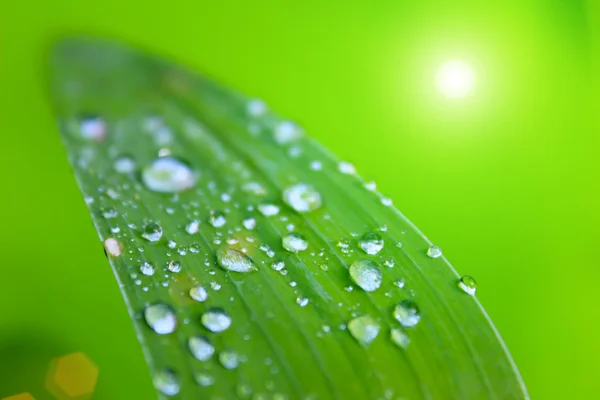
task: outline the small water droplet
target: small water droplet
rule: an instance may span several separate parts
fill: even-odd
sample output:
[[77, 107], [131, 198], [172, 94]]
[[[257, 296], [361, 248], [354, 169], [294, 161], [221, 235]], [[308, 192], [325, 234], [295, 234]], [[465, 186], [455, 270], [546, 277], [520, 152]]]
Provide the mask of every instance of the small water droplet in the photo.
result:
[[266, 195], [266, 191], [265, 189], [260, 183], [256, 182], [248, 182], [243, 185], [242, 188], [245, 192], [258, 196], [262, 196]]
[[283, 192], [283, 201], [296, 211], [301, 213], [306, 212], [313, 211], [321, 207], [322, 201], [320, 193], [312, 186], [303, 183], [300, 183], [287, 187]]
[[439, 246], [431, 245], [427, 250], [427, 254], [430, 258], [434, 258], [434, 259], [438, 258], [442, 256], [442, 250]]
[[373, 232], [369, 232], [364, 234], [358, 243], [364, 252], [370, 255], [374, 255], [378, 253], [384, 246], [384, 241], [378, 233]]
[[199, 302], [203, 302], [207, 299], [208, 295], [206, 289], [202, 286], [197, 286], [190, 289], [189, 294], [191, 298]]
[[106, 252], [112, 257], [116, 257], [120, 256], [123, 250], [123, 246], [117, 239], [110, 237], [112, 238], [108, 238], [103, 242]]
[[285, 267], [285, 263], [282, 261], [278, 261], [276, 262], [275, 262], [271, 265], [272, 269], [276, 271], [280, 271]]
[[223, 367], [227, 369], [234, 369], [238, 367], [240, 360], [239, 356], [235, 351], [231, 350], [225, 350], [219, 353], [219, 360]]
[[147, 223], [143, 228], [141, 235], [142, 237], [150, 242], [156, 242], [160, 240], [162, 236], [163, 232], [161, 226], [155, 223]]
[[150, 276], [154, 275], [155, 271], [155, 267], [150, 264], [151, 263], [145, 262], [140, 265], [140, 271], [143, 275]]
[[[252, 389], [250, 385], [245, 383], [238, 383], [236, 387], [236, 393], [239, 398], [244, 399], [249, 399], [252, 394]], [[251, 399], [254, 400], [256, 399]]]
[[279, 213], [280, 209], [279, 207], [273, 204], [266, 203], [264, 204], [259, 204], [257, 208], [261, 214], [267, 217], [276, 215]]
[[201, 361], [205, 361], [211, 358], [215, 350], [212, 344], [204, 336], [197, 335], [189, 338], [188, 342], [188, 346], [193, 356], [197, 359]]
[[164, 193], [172, 193], [181, 192], [191, 188], [195, 185], [196, 181], [194, 174], [188, 165], [182, 161], [174, 157], [161, 157], [156, 159], [142, 171], [142, 179], [146, 187], [152, 191]]
[[364, 185], [367, 190], [371, 191], [375, 191], [376, 189], [376, 183], [373, 181], [369, 181], [371, 182], [366, 182], [365, 185]]
[[175, 372], [169, 369], [165, 369], [158, 372], [154, 374], [153, 382], [156, 389], [163, 394], [167, 396], [174, 396], [178, 394], [180, 390], [180, 386], [178, 377]]
[[117, 158], [114, 162], [113, 166], [116, 172], [120, 173], [125, 174], [131, 173], [135, 171], [136, 165], [135, 161], [130, 157], [126, 156], [122, 156]]
[[326, 271], [328, 270], [328, 265], [326, 264], [321, 264], [320, 267], [321, 270]]
[[285, 250], [294, 253], [298, 253], [299, 251], [303, 251], [307, 249], [309, 244], [307, 240], [301, 235], [296, 233], [290, 233], [283, 236], [282, 240], [282, 244]]
[[410, 340], [408, 336], [402, 329], [398, 328], [393, 328], [390, 333], [391, 339], [397, 346], [403, 348], [407, 348], [410, 343]]
[[164, 303], [156, 303], [145, 308], [144, 313], [144, 317], [146, 322], [155, 333], [162, 334], [169, 334], [175, 331], [177, 324], [177, 319], [175, 313], [171, 307]]
[[104, 219], [112, 219], [117, 217], [118, 215], [118, 213], [115, 208], [111, 207], [104, 207], [100, 210]]
[[477, 288], [477, 284], [474, 278], [466, 275], [462, 277], [461, 278], [458, 284], [459, 288], [462, 290], [466, 293], [472, 296], [475, 295]]
[[177, 273], [181, 271], [182, 267], [180, 262], [176, 260], [173, 260], [169, 262], [168, 266], [168, 270], [174, 273]]
[[81, 119], [79, 125], [80, 134], [85, 138], [91, 140], [100, 142], [104, 140], [107, 135], [107, 125], [104, 120], [97, 116], [88, 116]]
[[275, 126], [274, 131], [274, 136], [277, 143], [281, 144], [285, 144], [296, 140], [303, 136], [303, 130], [296, 124], [290, 121], [282, 121]]
[[386, 197], [382, 197], [381, 199], [381, 203], [385, 206], [391, 206], [393, 203], [391, 199], [391, 198]]
[[421, 315], [418, 307], [416, 303], [411, 300], [404, 300], [398, 303], [394, 309], [394, 316], [403, 326], [407, 327], [411, 327], [415, 326], [419, 322]]
[[296, 299], [296, 303], [301, 307], [305, 307], [309, 303], [309, 299], [305, 297], [299, 297]]
[[399, 288], [403, 288], [405, 286], [405, 282], [404, 279], [401, 279], [396, 281], [395, 280], [394, 285], [397, 286]]
[[343, 161], [338, 164], [338, 169], [341, 173], [346, 174], [354, 174], [356, 173], [356, 169], [354, 165], [348, 162]]
[[262, 100], [258, 99], [252, 99], [246, 103], [246, 111], [249, 115], [253, 117], [257, 117], [262, 115], [266, 113], [267, 109], [266, 105]]
[[246, 229], [251, 230], [255, 228], [256, 226], [256, 221], [254, 218], [250, 217], [243, 220], [243, 224]]
[[368, 315], [364, 315], [353, 319], [347, 323], [347, 327], [352, 336], [361, 344], [366, 345], [370, 344], [377, 336], [380, 330], [380, 326], [375, 319]]
[[217, 257], [218, 264], [225, 270], [243, 273], [257, 270], [252, 260], [246, 255], [236, 250], [232, 249], [223, 249], [218, 252]]
[[221, 332], [229, 328], [231, 324], [231, 317], [223, 309], [219, 308], [212, 308], [204, 313], [201, 318], [202, 324], [209, 330], [216, 333]]
[[219, 211], [211, 211], [210, 215], [209, 222], [213, 227], [218, 228], [223, 226], [226, 222], [225, 214]]
[[193, 376], [197, 384], [203, 387], [205, 387], [213, 385], [215, 381], [214, 377], [205, 373], [197, 373]]
[[380, 287], [382, 280], [382, 275], [376, 263], [370, 260], [365, 259], [353, 262], [349, 269], [350, 276], [356, 284], [364, 290], [368, 292], [374, 291]]
[[191, 235], [198, 233], [199, 229], [200, 222], [198, 221], [192, 220], [194, 221], [189, 222], [186, 227], [186, 232]]

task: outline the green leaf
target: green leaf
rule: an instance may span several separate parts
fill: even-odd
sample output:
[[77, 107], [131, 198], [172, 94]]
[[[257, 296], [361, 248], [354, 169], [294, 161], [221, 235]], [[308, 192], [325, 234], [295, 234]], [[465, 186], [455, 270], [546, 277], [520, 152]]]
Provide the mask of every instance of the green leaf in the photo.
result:
[[433, 245], [371, 183], [365, 184], [349, 162], [341, 162], [302, 131], [298, 124], [280, 118], [263, 104], [173, 64], [117, 44], [89, 39], [71, 39], [58, 45], [52, 59], [52, 91], [62, 135], [72, 165], [125, 300], [160, 395], [188, 399], [208, 398], [397, 399], [512, 399], [529, 397], [505, 346], [476, 298], [466, 292], [473, 291], [474, 279], [463, 280]]

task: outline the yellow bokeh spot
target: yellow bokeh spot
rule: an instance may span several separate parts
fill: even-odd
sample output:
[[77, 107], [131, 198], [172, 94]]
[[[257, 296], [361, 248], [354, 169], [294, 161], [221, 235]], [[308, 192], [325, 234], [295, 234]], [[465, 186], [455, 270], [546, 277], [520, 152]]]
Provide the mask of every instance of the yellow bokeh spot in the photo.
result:
[[78, 352], [70, 354], [54, 359], [51, 364], [46, 381], [46, 387], [53, 396], [60, 400], [68, 400], [75, 399], [80, 400], [90, 397], [95, 388], [98, 376], [98, 367], [83, 353]]
[[19, 394], [1, 399], [2, 400], [35, 400], [33, 396], [28, 393], [22, 393], [20, 394]]

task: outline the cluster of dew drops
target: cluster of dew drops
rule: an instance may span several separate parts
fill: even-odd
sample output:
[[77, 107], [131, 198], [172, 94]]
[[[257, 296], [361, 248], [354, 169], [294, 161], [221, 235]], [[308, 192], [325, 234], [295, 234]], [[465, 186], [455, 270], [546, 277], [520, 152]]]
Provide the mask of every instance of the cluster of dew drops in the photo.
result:
[[[168, 153], [160, 155], [141, 171], [140, 177], [144, 186], [151, 191], [163, 193], [178, 193], [193, 188], [196, 184], [196, 175], [189, 165]], [[411, 344], [406, 328], [416, 327], [421, 318], [419, 307], [413, 300], [405, 299], [396, 304], [393, 310], [393, 318], [399, 322], [399, 326], [391, 329], [389, 333], [392, 342], [401, 348], [407, 348]], [[323, 202], [321, 195], [312, 185], [297, 182], [281, 192], [282, 201], [298, 213], [307, 213], [321, 208]], [[383, 276], [378, 263], [368, 258], [362, 258], [353, 262], [348, 269], [349, 278], [364, 292], [374, 292], [381, 287]], [[178, 329], [178, 319], [172, 307], [167, 304], [161, 302], [147, 305], [143, 311], [143, 318], [152, 331], [159, 335], [170, 335]], [[369, 315], [359, 315], [339, 327], [347, 330], [359, 344], [368, 345], [378, 337], [381, 328], [376, 318]], [[216, 255], [218, 265], [225, 270], [241, 274], [250, 273], [257, 270], [255, 262], [243, 252], [230, 247], [218, 251]], [[210, 332], [216, 334], [228, 330], [234, 322], [224, 308], [210, 308], [201, 315], [200, 322]], [[210, 340], [201, 334], [187, 338], [187, 347], [194, 358], [200, 361], [207, 361], [218, 353]], [[154, 384], [162, 394], [173, 397], [180, 392], [179, 377], [172, 369], [164, 369], [154, 373]], [[107, 136], [107, 126], [104, 120], [98, 117], [91, 117], [80, 120], [79, 131], [87, 140], [102, 141]], [[384, 247], [384, 240], [378, 232], [367, 232], [358, 239], [359, 248], [367, 255], [375, 257]], [[297, 254], [308, 250], [309, 242], [302, 234], [291, 231], [281, 237], [282, 247], [288, 252]], [[275, 138], [280, 144], [294, 140], [301, 132], [295, 123], [283, 121], [272, 130]], [[217, 356], [220, 363], [225, 369], [235, 369], [245, 358], [233, 350], [227, 349], [219, 352]], [[141, 237], [154, 244], [163, 238], [163, 229], [159, 224], [150, 222], [144, 225], [140, 233]], [[118, 258], [124, 251], [124, 245], [116, 237], [108, 237], [103, 243], [109, 257]], [[135, 160], [130, 157], [118, 157], [114, 163], [114, 169], [120, 173], [133, 173], [137, 168]], [[205, 302], [209, 295], [205, 286], [197, 285], [190, 289], [188, 295], [194, 302]], [[458, 287], [467, 294], [474, 295], [478, 286], [471, 276], [463, 276], [458, 283]], [[257, 116], [265, 112], [266, 107], [261, 100], [250, 100], [247, 105], [248, 115]], [[218, 211], [210, 214], [209, 223], [217, 229], [227, 223], [226, 216]], [[263, 215], [268, 217], [279, 214], [279, 207], [272, 204], [261, 204], [256, 208]], [[208, 386], [214, 384], [214, 377], [205, 373], [198, 373], [194, 378], [199, 385]], [[337, 167], [340, 173], [350, 175], [357, 174], [354, 166], [347, 162], [340, 162]], [[155, 267], [147, 262], [143, 262], [138, 269], [142, 275], [150, 276], [155, 273]], [[442, 257], [442, 250], [437, 246], [432, 245], [426, 251], [427, 256], [434, 259]], [[192, 219], [185, 228], [188, 234], [198, 233], [200, 222]], [[100, 209], [104, 219], [114, 219], [118, 214], [115, 208]], [[181, 263], [174, 260], [166, 266], [171, 273], [179, 273], [182, 269]], [[256, 219], [250, 217], [241, 221], [245, 229], [250, 230], [256, 228]], [[271, 266], [273, 270], [283, 273], [285, 265], [283, 261], [276, 261]], [[343, 253], [349, 251], [350, 242], [343, 239], [337, 244]], [[300, 296], [295, 300], [299, 307], [306, 307], [310, 300]], [[320, 161], [313, 161], [309, 167], [317, 172], [323, 167]], [[385, 207], [392, 204], [391, 199], [381, 196], [380, 201]], [[200, 249], [193, 246], [178, 251], [183, 255], [188, 250], [193, 253]], [[375, 191], [375, 183], [365, 183], [366, 190]], [[250, 182], [251, 190], [261, 190], [260, 184]], [[405, 284], [403, 280], [393, 283], [401, 289]], [[385, 265], [393, 267], [393, 259], [386, 259]], [[169, 240], [167, 246], [173, 249], [177, 244]], [[322, 328], [326, 332], [331, 328], [326, 325]], [[327, 270], [327, 265], [323, 264], [320, 269]], [[267, 254], [273, 251], [265, 247]], [[111, 231], [117, 234], [118, 228]], [[157, 128], [160, 135], [160, 124]]]

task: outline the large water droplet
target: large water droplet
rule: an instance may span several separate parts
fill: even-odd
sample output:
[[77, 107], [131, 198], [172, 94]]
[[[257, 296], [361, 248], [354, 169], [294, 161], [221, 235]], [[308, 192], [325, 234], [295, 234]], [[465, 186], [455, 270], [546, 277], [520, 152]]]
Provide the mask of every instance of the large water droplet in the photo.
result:
[[398, 328], [393, 328], [390, 333], [391, 339], [397, 346], [403, 348], [407, 348], [410, 343], [410, 340], [408, 336], [402, 329]]
[[230, 271], [239, 272], [243, 273], [252, 271], [257, 270], [253, 262], [249, 257], [242, 253], [236, 250], [232, 249], [223, 249], [218, 252], [217, 257], [218, 264], [224, 269]]
[[107, 125], [105, 121], [99, 117], [95, 116], [88, 116], [81, 119], [79, 128], [81, 136], [87, 139], [95, 141], [102, 141], [106, 138], [107, 132]]
[[147, 323], [153, 331], [159, 334], [169, 334], [175, 331], [177, 324], [177, 319], [175, 313], [171, 307], [164, 303], [156, 303], [145, 308], [144, 313], [144, 317]]
[[213, 354], [215, 350], [211, 343], [204, 336], [197, 335], [189, 338], [188, 342], [188, 346], [193, 356], [197, 359], [201, 361], [205, 361], [209, 359]]
[[431, 245], [427, 250], [427, 255], [432, 258], [438, 258], [442, 256], [442, 250], [439, 246]]
[[297, 212], [307, 212], [315, 210], [321, 207], [322, 201], [320, 193], [312, 186], [303, 183], [299, 183], [286, 188], [283, 192], [283, 201]]
[[374, 255], [378, 253], [384, 246], [384, 241], [378, 233], [374, 232], [369, 232], [364, 234], [360, 240], [359, 244], [363, 251], [370, 255]]
[[147, 167], [142, 171], [142, 179], [146, 187], [152, 191], [166, 193], [174, 193], [183, 191], [191, 188], [196, 184], [196, 179], [190, 167], [180, 160], [174, 157], [161, 157], [156, 159]]
[[103, 242], [106, 253], [112, 257], [116, 257], [120, 256], [123, 250], [123, 246], [117, 239], [110, 237], [112, 238], [108, 238]]
[[197, 286], [190, 289], [189, 294], [191, 298], [199, 302], [203, 302], [207, 299], [208, 295], [206, 289], [202, 286]]
[[403, 326], [408, 327], [412, 327], [416, 325], [419, 321], [421, 316], [417, 304], [410, 300], [404, 300], [397, 304], [394, 310], [394, 316]]
[[349, 331], [354, 338], [361, 344], [366, 345], [370, 344], [377, 336], [380, 330], [380, 326], [375, 319], [368, 315], [365, 315], [355, 318], [348, 322], [347, 326]]
[[191, 221], [186, 225], [186, 232], [191, 235], [198, 233], [199, 229], [200, 222], [195, 220]]
[[147, 223], [143, 228], [141, 235], [142, 237], [150, 242], [156, 242], [160, 240], [162, 236], [163, 232], [161, 226], [155, 223]]
[[235, 351], [229, 350], [225, 350], [219, 353], [219, 360], [222, 365], [227, 369], [234, 369], [238, 367], [240, 359], [239, 360], [239, 356]]
[[140, 271], [143, 275], [150, 276], [154, 275], [155, 271], [155, 268], [151, 264], [147, 262], [143, 262], [140, 266]]
[[178, 394], [180, 390], [180, 386], [178, 377], [175, 372], [169, 369], [165, 369], [158, 372], [154, 374], [153, 382], [156, 389], [161, 393], [167, 396], [174, 396]]
[[231, 317], [223, 309], [217, 308], [212, 308], [204, 313], [201, 318], [202, 324], [208, 329], [213, 332], [221, 332], [229, 328], [231, 324]]
[[474, 278], [466, 275], [462, 277], [461, 278], [458, 284], [459, 288], [462, 290], [466, 293], [472, 296], [475, 295], [477, 288], [477, 284]]
[[176, 260], [172, 260], [168, 265], [168, 270], [174, 273], [177, 273], [181, 271], [182, 267], [180, 262]]
[[259, 204], [257, 207], [260, 213], [265, 216], [269, 217], [270, 216], [274, 216], [278, 214], [280, 210], [280, 208], [276, 205], [268, 203], [262, 203], [264, 204]]
[[364, 290], [368, 292], [374, 291], [380, 287], [382, 280], [382, 275], [376, 263], [370, 260], [358, 260], [352, 263], [349, 269], [350, 276], [356, 284]]
[[285, 249], [290, 252], [295, 253], [306, 250], [308, 247], [308, 242], [302, 235], [295, 233], [290, 233], [283, 236], [282, 240], [282, 244]]

